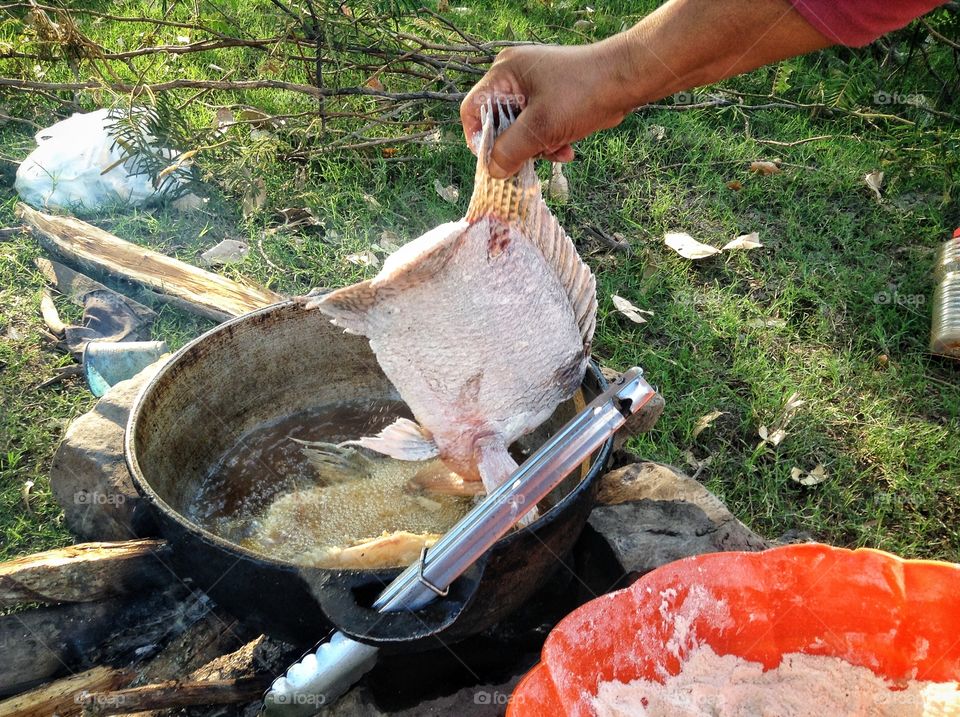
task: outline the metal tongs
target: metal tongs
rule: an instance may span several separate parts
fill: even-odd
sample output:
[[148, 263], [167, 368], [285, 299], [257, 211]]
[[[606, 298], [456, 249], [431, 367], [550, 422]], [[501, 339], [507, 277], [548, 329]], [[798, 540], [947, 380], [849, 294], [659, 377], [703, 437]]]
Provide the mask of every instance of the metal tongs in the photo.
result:
[[[435, 599], [444, 597], [450, 585], [476, 562], [530, 510], [620, 428], [629, 417], [641, 409], [657, 393], [643, 377], [642, 369], [636, 367], [626, 371], [521, 465], [509, 480], [492, 493], [451, 528], [432, 548], [423, 550], [419, 561], [410, 566], [388, 585], [372, 606], [380, 612], [418, 609]], [[329, 640], [307, 654], [273, 682], [264, 699], [264, 714], [269, 716], [308, 717], [336, 700], [357, 680], [374, 666], [379, 648], [352, 639], [336, 631]]]

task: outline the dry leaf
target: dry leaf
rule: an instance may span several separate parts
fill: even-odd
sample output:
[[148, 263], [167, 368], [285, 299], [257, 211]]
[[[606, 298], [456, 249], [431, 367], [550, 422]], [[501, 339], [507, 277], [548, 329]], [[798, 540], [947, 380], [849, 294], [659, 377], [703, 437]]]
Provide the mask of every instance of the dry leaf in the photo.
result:
[[807, 472], [795, 466], [791, 468], [791, 479], [803, 486], [812, 486], [817, 485], [825, 481], [829, 476], [824, 466], [818, 463], [816, 467], [811, 471]]
[[732, 240], [722, 247], [721, 251], [741, 249], [747, 250], [756, 248], [760, 248], [764, 245], [759, 241], [759, 236], [757, 232], [751, 232], [753, 233], [738, 236], [736, 239]]
[[713, 455], [708, 455], [702, 460], [696, 458], [691, 450], [686, 450], [684, 453], [685, 462], [692, 467], [699, 473], [703, 469], [707, 467], [712, 463]]
[[725, 412], [719, 411], [714, 411], [699, 418], [695, 426], [692, 434], [692, 438], [695, 439], [706, 429], [711, 426], [716, 419], [722, 415], [725, 415]]
[[439, 0], [437, 8], [437, 12], [441, 13], [448, 12], [450, 8], [449, 4], [449, 0]]
[[781, 172], [780, 168], [776, 163], [768, 161], [755, 161], [750, 164], [750, 170], [761, 175], [769, 175]]
[[452, 184], [445, 187], [440, 184], [439, 180], [435, 179], [434, 182], [434, 188], [438, 195], [447, 202], [454, 204], [458, 201], [459, 195], [459, 191], [457, 187]]
[[216, 110], [214, 123], [214, 127], [218, 129], [223, 129], [233, 124], [234, 122], [234, 113], [229, 107], [221, 107]]
[[868, 173], [864, 177], [864, 181], [866, 184], [875, 194], [877, 201], [882, 199], [880, 190], [884, 177], [884, 171], [873, 171]]
[[766, 442], [768, 437], [768, 428], [764, 425], [760, 425], [758, 428], [758, 434], [762, 441]]
[[775, 447], [780, 445], [785, 438], [787, 434], [784, 428], [779, 428], [769, 435], [769, 437], [765, 440]]
[[665, 138], [666, 134], [666, 128], [659, 125], [650, 125], [647, 129], [647, 137], [652, 143], [656, 144]]
[[272, 116], [262, 111], [247, 107], [239, 110], [236, 114], [237, 119], [248, 123], [255, 127], [262, 127], [267, 126], [272, 127], [278, 124], [284, 124], [283, 120], [276, 121]]
[[595, 28], [595, 23], [589, 20], [582, 19], [576, 21], [573, 25], [574, 29], [578, 30], [582, 32], [589, 32]]
[[367, 87], [372, 89], [376, 91], [384, 91], [385, 88], [382, 82], [376, 74], [367, 80], [365, 84]]
[[374, 209], [381, 209], [382, 205], [380, 203], [376, 198], [369, 194], [363, 192], [362, 197], [363, 199], [368, 206]]
[[652, 316], [653, 312], [639, 309], [626, 299], [615, 294], [611, 296], [613, 304], [620, 313], [635, 323], [640, 324], [647, 322], [643, 315]]
[[806, 404], [805, 400], [801, 399], [798, 392], [794, 392], [787, 400], [784, 407], [784, 418], [789, 421], [795, 413], [797, 409]]
[[667, 233], [664, 240], [666, 245], [674, 250], [681, 256], [688, 259], [695, 260], [700, 259], [714, 255], [721, 251], [717, 248], [698, 242], [688, 234], [684, 233]]
[[288, 207], [279, 210], [278, 215], [283, 219], [283, 224], [281, 228], [290, 230], [302, 227], [315, 227], [324, 225], [310, 207]]
[[740, 191], [742, 188], [742, 183], [736, 180], [732, 180], [726, 183], [726, 187], [734, 191]]
[[380, 245], [386, 252], [391, 253], [399, 249], [402, 244], [399, 236], [396, 232], [389, 230], [384, 230], [380, 235]]
[[558, 162], [553, 162], [551, 176], [549, 181], [548, 192], [549, 197], [559, 203], [566, 203], [569, 199], [569, 186], [568, 181], [562, 170], [562, 164]]
[[202, 253], [200, 258], [202, 263], [206, 266], [211, 267], [237, 263], [243, 260], [249, 251], [248, 245], [242, 241], [226, 239], [215, 246]]
[[348, 255], [345, 259], [349, 262], [360, 266], [369, 267], [375, 267], [379, 266], [380, 262], [376, 255], [371, 251], [366, 249], [366, 251]]

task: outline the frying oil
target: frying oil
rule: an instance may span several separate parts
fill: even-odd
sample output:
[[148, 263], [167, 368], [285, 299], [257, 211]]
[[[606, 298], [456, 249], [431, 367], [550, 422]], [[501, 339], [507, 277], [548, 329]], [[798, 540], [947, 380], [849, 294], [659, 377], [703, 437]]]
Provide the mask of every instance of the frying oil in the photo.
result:
[[310, 562], [309, 554], [317, 549], [342, 547], [399, 530], [417, 534], [445, 532], [473, 506], [473, 498], [419, 492], [409, 482], [422, 471], [443, 471], [441, 461], [404, 462], [357, 448], [348, 453], [344, 463], [334, 472], [312, 463], [297, 440], [335, 443], [376, 433], [402, 415], [410, 416], [402, 402], [380, 401], [353, 401], [327, 405], [259, 426], [245, 435], [222, 456], [198, 487], [186, 515], [206, 529], [230, 541], [272, 557], [298, 562]]

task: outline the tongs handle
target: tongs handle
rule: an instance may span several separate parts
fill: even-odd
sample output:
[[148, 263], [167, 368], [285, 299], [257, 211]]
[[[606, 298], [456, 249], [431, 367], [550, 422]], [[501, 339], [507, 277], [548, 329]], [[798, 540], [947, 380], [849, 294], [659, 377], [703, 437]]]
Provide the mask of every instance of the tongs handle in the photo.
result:
[[[509, 479], [459, 521], [418, 561], [402, 572], [384, 591], [373, 604], [379, 611], [416, 610], [432, 600], [475, 563], [504, 534], [623, 425], [628, 417], [640, 410], [657, 392], [645, 381], [641, 368], [632, 368], [624, 373], [527, 459]], [[348, 689], [352, 683], [373, 666], [378, 648], [355, 641], [338, 632], [330, 640], [308, 654], [274, 682], [264, 699], [265, 713], [291, 717], [314, 714], [325, 704], [330, 704]]]
[[655, 395], [655, 391], [643, 378], [642, 369], [634, 368], [626, 372], [566, 424], [523, 463], [511, 477], [452, 527], [425, 555], [423, 561], [408, 568], [389, 585], [373, 604], [381, 612], [397, 609], [417, 609], [436, 597], [435, 588], [443, 590], [472, 565], [555, 487], [606, 441], [634, 413]]

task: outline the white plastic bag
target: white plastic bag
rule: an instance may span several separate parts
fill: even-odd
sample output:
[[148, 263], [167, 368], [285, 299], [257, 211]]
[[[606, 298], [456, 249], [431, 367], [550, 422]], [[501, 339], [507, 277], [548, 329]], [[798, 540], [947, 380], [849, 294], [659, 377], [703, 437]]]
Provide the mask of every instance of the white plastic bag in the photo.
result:
[[[148, 173], [135, 174], [135, 160], [131, 156], [121, 163], [126, 151], [116, 143], [108, 131], [115, 121], [116, 113], [111, 117], [109, 108], [88, 113], [78, 113], [38, 132], [35, 136], [38, 146], [21, 164], [16, 175], [15, 188], [25, 202], [39, 209], [96, 210], [118, 203], [140, 206], [158, 198], [183, 182], [183, 176], [171, 176], [162, 185], [162, 192], [157, 192]], [[173, 163], [179, 152], [163, 148], [161, 156], [169, 157]]]

